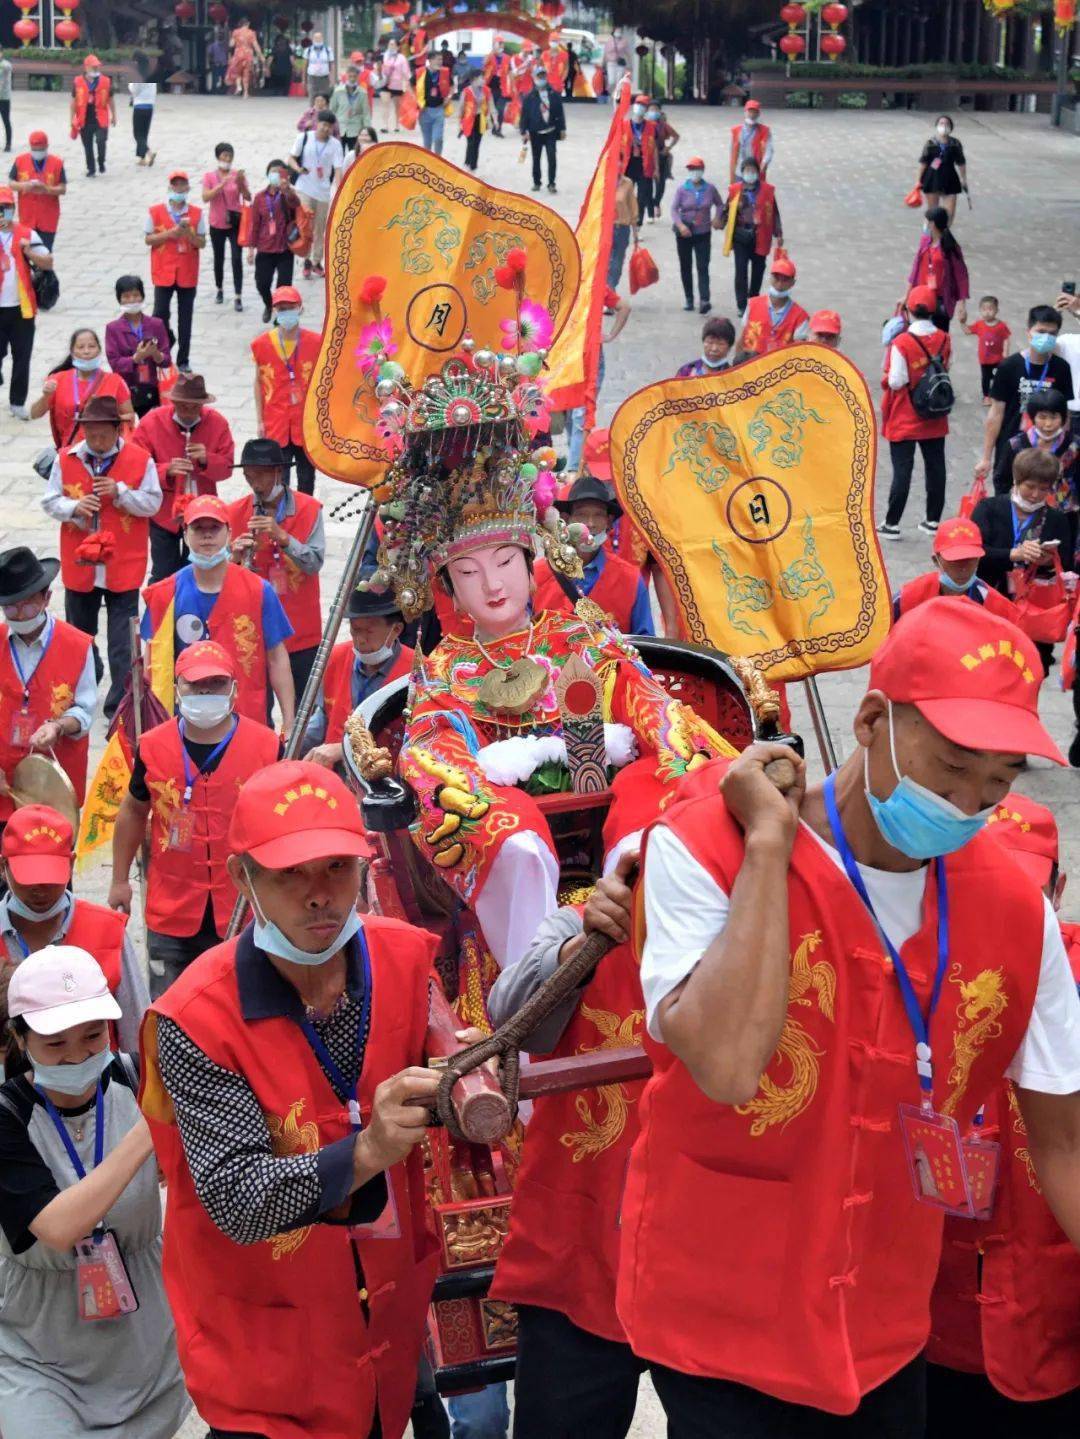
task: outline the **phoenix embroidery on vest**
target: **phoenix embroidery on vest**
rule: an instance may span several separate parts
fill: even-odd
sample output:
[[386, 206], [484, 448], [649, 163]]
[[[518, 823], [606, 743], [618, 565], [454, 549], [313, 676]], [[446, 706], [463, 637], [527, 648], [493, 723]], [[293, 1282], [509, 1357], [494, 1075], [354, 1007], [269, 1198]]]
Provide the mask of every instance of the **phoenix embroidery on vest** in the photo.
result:
[[[750, 1127], [751, 1137], [761, 1137], [769, 1127], [779, 1124], [783, 1128], [802, 1113], [813, 1100], [818, 1086], [820, 1067], [818, 1061], [825, 1052], [816, 1047], [806, 1029], [789, 1013], [773, 1061], [785, 1060], [791, 1068], [791, 1081], [785, 1086], [779, 1086], [767, 1073], [762, 1076], [758, 1095], [748, 1103], [735, 1107], [738, 1114], [755, 1116]], [[832, 1024], [835, 1015], [836, 971], [825, 958], [810, 964], [809, 957], [822, 942], [821, 930], [804, 934], [793, 955], [789, 992], [789, 1006], [797, 1005], [813, 1008], [814, 1002], [806, 992], [813, 991], [820, 1014]]]
[[74, 693], [72, 687], [69, 683], [61, 681], [51, 686], [51, 718], [56, 719], [63, 715], [74, 704]]
[[[311, 1121], [300, 1123], [306, 1101], [302, 1098], [291, 1103], [284, 1117], [272, 1114], [265, 1114], [273, 1154], [279, 1158], [319, 1152], [320, 1136], [318, 1125]], [[272, 1236], [269, 1241], [273, 1261], [277, 1261], [295, 1254], [311, 1234], [311, 1225]]]
[[[583, 1130], [565, 1132], [560, 1137], [560, 1143], [572, 1152], [572, 1160], [575, 1164], [603, 1153], [620, 1139], [625, 1129], [630, 1107], [633, 1101], [623, 1083], [599, 1086], [598, 1097], [606, 1106], [601, 1120], [594, 1119], [591, 1104], [584, 1093], [575, 1098], [574, 1107], [583, 1125]], [[582, 1002], [579, 1012], [584, 1019], [593, 1025], [604, 1037], [598, 1045], [581, 1045], [576, 1052], [583, 1053], [631, 1047], [640, 1043], [644, 1016], [644, 1009], [634, 1009], [624, 1018], [613, 1012], [593, 1008]]]
[[179, 789], [175, 778], [171, 777], [163, 781], [148, 780], [148, 786], [154, 795], [153, 808], [163, 822], [159, 838], [160, 849], [164, 852], [169, 846], [169, 833], [173, 816], [180, 808], [181, 802]]
[[257, 640], [255, 626], [249, 615], [235, 615], [232, 621], [234, 643], [236, 648], [238, 660], [246, 676], [250, 676], [253, 659], [257, 649]]
[[[964, 981], [960, 964], [954, 963], [948, 981], [959, 986], [961, 1001], [956, 1010], [960, 1023], [955, 1035], [953, 1065], [947, 1078], [952, 1090], [942, 1105], [942, 1114], [954, 1115], [965, 1091], [972, 1068], [987, 1040], [999, 1038], [1003, 1030], [999, 1020], [1008, 1003], [1002, 970], [982, 970], [970, 981]], [[970, 1029], [965, 1025], [975, 1020]]]

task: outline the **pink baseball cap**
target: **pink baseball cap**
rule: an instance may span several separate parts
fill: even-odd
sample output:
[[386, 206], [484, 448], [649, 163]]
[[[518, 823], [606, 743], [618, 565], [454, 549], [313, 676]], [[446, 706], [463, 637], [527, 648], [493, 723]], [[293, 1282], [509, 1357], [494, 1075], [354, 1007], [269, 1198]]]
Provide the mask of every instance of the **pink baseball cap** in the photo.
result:
[[118, 1020], [123, 1012], [110, 991], [103, 971], [94, 957], [83, 949], [69, 945], [50, 945], [24, 959], [17, 965], [9, 984], [7, 1006], [10, 1017], [22, 1017], [31, 1030], [40, 1035], [52, 1035], [94, 1020]]

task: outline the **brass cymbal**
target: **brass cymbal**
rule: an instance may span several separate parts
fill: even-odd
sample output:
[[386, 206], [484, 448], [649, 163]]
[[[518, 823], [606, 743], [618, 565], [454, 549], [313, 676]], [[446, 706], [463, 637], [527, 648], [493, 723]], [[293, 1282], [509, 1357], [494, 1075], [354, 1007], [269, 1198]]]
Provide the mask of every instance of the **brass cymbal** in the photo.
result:
[[32, 804], [47, 805], [62, 814], [77, 832], [79, 821], [79, 807], [76, 792], [68, 775], [56, 761], [45, 754], [33, 753], [24, 757], [15, 767], [10, 784], [11, 796], [16, 807]]

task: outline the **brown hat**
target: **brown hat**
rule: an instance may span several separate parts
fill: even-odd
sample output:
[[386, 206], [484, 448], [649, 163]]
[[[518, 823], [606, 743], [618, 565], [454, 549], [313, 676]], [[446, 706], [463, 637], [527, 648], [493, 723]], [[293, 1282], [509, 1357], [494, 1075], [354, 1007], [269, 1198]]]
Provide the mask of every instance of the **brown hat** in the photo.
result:
[[212, 403], [215, 397], [206, 391], [205, 382], [201, 375], [187, 374], [181, 375], [174, 385], [170, 394], [170, 402]]
[[122, 421], [116, 397], [112, 395], [94, 395], [84, 405], [81, 412], [80, 418], [83, 425], [90, 423], [111, 423], [119, 426]]

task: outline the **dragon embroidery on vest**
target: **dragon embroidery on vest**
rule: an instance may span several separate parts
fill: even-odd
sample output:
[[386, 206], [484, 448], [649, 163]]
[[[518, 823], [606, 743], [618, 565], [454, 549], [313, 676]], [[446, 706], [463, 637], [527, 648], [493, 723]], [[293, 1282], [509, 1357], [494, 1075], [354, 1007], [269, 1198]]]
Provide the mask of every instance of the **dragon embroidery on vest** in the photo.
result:
[[250, 677], [253, 659], [257, 648], [257, 639], [255, 625], [248, 615], [237, 615], [232, 618], [233, 638], [238, 660], [246, 676]]
[[[767, 1074], [762, 1076], [758, 1094], [746, 1104], [735, 1107], [738, 1114], [754, 1116], [750, 1129], [751, 1137], [761, 1137], [773, 1124], [785, 1127], [808, 1107], [816, 1092], [820, 1071], [819, 1060], [824, 1051], [816, 1047], [807, 1031], [789, 1012], [773, 1062], [787, 1061], [792, 1077], [786, 1086], [779, 1085]], [[833, 1023], [835, 1014], [836, 976], [834, 967], [824, 958], [811, 964], [809, 957], [823, 941], [819, 930], [804, 935], [794, 953], [789, 988], [789, 1009], [795, 1005], [812, 1008], [815, 1002], [807, 993], [812, 990], [821, 1016]]]
[[[265, 1115], [273, 1153], [278, 1158], [302, 1154], [317, 1153], [320, 1147], [319, 1127], [313, 1122], [300, 1123], [305, 1104], [304, 1098], [291, 1103], [284, 1118], [271, 1114]], [[272, 1236], [270, 1240], [272, 1259], [276, 1261], [290, 1256], [299, 1250], [311, 1232], [311, 1225], [299, 1229]]]
[[[1012, 1117], [1014, 1133], [1027, 1138], [1027, 1129], [1018, 1102], [1014, 1085], [1009, 1083], [1007, 1087], [1010, 1113]], [[1024, 1165], [1030, 1187], [1037, 1193], [1042, 1194], [1029, 1148], [1025, 1144], [1015, 1149], [1015, 1158]]]
[[148, 787], [154, 796], [153, 809], [161, 821], [162, 826], [159, 841], [160, 848], [164, 853], [169, 847], [169, 835], [173, 815], [180, 807], [181, 800], [176, 780], [171, 777], [161, 781], [148, 780]]
[[960, 1022], [954, 1040], [953, 1064], [948, 1075], [950, 1093], [942, 1105], [942, 1113], [950, 1116], [954, 1114], [964, 1094], [973, 1066], [986, 1042], [1001, 1035], [1002, 1029], [999, 1019], [1009, 1002], [1003, 987], [1003, 974], [1001, 970], [981, 970], [973, 980], [964, 981], [960, 963], [954, 962], [949, 978], [950, 983], [958, 985], [962, 999], [955, 1012]]
[[51, 687], [51, 697], [50, 702], [52, 719], [56, 719], [63, 715], [74, 704], [74, 693], [71, 685], [66, 682], [58, 682]]
[[[575, 1097], [575, 1108], [584, 1129], [561, 1134], [560, 1143], [572, 1152], [572, 1162], [578, 1163], [585, 1159], [598, 1156], [618, 1141], [623, 1134], [632, 1100], [622, 1083], [599, 1086], [598, 1095], [605, 1105], [604, 1118], [594, 1120], [591, 1103], [584, 1093]], [[578, 1053], [633, 1047], [640, 1042], [644, 1011], [639, 1009], [633, 1010], [623, 1019], [616, 1013], [591, 1008], [583, 1002], [580, 1007], [581, 1016], [595, 1027], [605, 1037], [598, 1046], [579, 1046]]]

